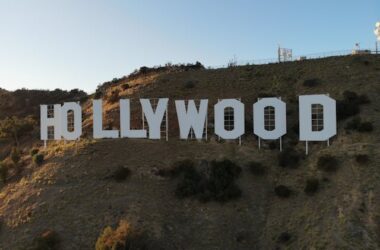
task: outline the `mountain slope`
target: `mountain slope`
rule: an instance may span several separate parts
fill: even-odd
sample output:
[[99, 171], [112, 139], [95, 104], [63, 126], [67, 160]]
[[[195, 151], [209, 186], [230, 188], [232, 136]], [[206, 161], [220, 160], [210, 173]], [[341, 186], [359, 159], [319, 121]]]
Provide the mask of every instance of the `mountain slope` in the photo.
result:
[[[196, 70], [150, 73], [131, 79], [126, 78], [119, 82], [105, 87], [101, 92], [104, 103], [106, 126], [118, 128], [118, 98], [167, 97], [171, 99], [209, 98], [209, 142], [179, 141], [177, 120], [173, 103], [169, 107], [169, 141], [133, 140], [129, 139], [91, 140], [91, 98], [83, 103], [85, 135], [78, 143], [49, 143], [47, 149], [39, 148], [47, 160], [40, 166], [33, 163], [28, 152], [32, 144], [36, 146], [41, 144], [35, 136], [25, 137], [21, 142], [22, 153], [21, 170], [14, 173], [0, 191], [0, 249], [27, 248], [40, 233], [47, 229], [55, 230], [61, 239], [60, 249], [93, 249], [98, 237], [106, 226], [115, 226], [123, 219], [127, 219], [132, 225], [146, 232], [155, 245], [155, 249], [380, 249], [380, 199], [377, 194], [380, 190], [379, 114], [380, 108], [380, 61], [378, 56], [348, 56], [279, 64], [246, 66], [212, 70]], [[297, 140], [298, 108], [297, 95], [327, 93], [335, 99], [342, 101], [347, 90], [366, 95], [370, 102], [360, 105], [360, 113], [338, 121], [338, 135], [331, 140], [331, 146], [327, 147], [325, 143], [310, 143], [310, 155], [304, 156], [304, 145]], [[225, 202], [210, 201], [206, 202], [193, 198], [178, 198], [175, 193], [179, 178], [162, 175], [162, 171], [170, 169], [180, 160], [192, 159], [200, 171], [208, 171], [209, 161], [228, 159], [241, 166], [242, 172], [235, 182], [242, 192], [242, 197]], [[297, 153], [301, 161], [285, 167], [279, 166], [278, 144], [263, 142], [263, 149], [258, 149], [257, 140], [249, 129], [253, 102], [263, 96], [280, 96], [287, 104], [288, 134], [284, 136], [284, 149]], [[236, 142], [218, 142], [212, 131], [213, 114], [212, 107], [218, 98], [241, 98], [246, 105], [246, 116], [247, 130], [240, 147]], [[361, 132], [344, 128], [357, 116], [373, 124], [373, 131]], [[337, 169], [324, 171], [318, 164], [320, 157], [327, 155], [335, 157]], [[303, 192], [309, 178], [319, 179], [319, 190], [312, 195]], [[121, 166], [127, 167], [132, 172], [125, 181], [115, 181], [114, 174]], [[248, 165], [252, 161], [261, 163], [265, 169], [265, 175], [254, 175]], [[141, 111], [137, 102], [133, 102], [134, 127], [141, 127]], [[274, 188], [280, 185], [284, 185], [292, 191], [288, 198], [277, 196]], [[368, 155], [367, 162], [357, 161], [358, 155]]]

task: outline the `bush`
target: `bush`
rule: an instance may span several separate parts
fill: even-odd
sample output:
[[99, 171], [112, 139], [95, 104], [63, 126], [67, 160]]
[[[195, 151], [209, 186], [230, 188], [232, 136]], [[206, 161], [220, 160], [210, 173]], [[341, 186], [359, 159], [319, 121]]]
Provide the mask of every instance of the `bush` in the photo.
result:
[[278, 242], [282, 243], [286, 243], [286, 242], [290, 241], [291, 237], [291, 234], [287, 232], [283, 232], [283, 234], [282, 232], [278, 238]]
[[256, 176], [260, 176], [265, 175], [266, 171], [266, 169], [261, 163], [252, 161], [248, 165], [248, 167], [251, 173]]
[[300, 159], [300, 155], [297, 151], [289, 149], [283, 151], [279, 154], [278, 161], [280, 167], [287, 167], [294, 168], [298, 167]]
[[306, 184], [304, 191], [306, 194], [311, 195], [312, 195], [318, 191], [319, 187], [319, 180], [316, 178], [309, 178], [311, 179], [307, 179]]
[[370, 101], [367, 95], [359, 95], [355, 92], [351, 91], [345, 91], [343, 94], [343, 100], [338, 100], [337, 103], [337, 116], [338, 120], [342, 120], [360, 113], [360, 105], [370, 103]]
[[42, 234], [35, 238], [32, 244], [31, 250], [52, 250], [59, 249], [60, 240], [58, 235], [55, 231], [51, 230], [47, 230], [42, 233]]
[[38, 165], [41, 165], [43, 163], [44, 159], [44, 155], [42, 154], [35, 154], [33, 157], [33, 162]]
[[358, 128], [358, 131], [361, 132], [369, 132], [373, 131], [373, 124], [370, 122], [362, 122]]
[[130, 169], [126, 167], [121, 166], [119, 167], [115, 170], [115, 171], [112, 176], [116, 181], [120, 182], [125, 180], [129, 177], [131, 173]]
[[103, 95], [103, 92], [102, 91], [97, 89], [94, 95], [94, 99], [101, 99]]
[[118, 227], [114, 231], [111, 227], [107, 226], [97, 240], [95, 247], [96, 250], [133, 249], [149, 249], [147, 239], [145, 239], [143, 233], [135, 229], [125, 220], [121, 220]]
[[355, 156], [355, 158], [356, 162], [362, 165], [367, 164], [369, 162], [369, 158], [368, 155], [364, 154], [359, 154]]
[[354, 118], [346, 124], [345, 129], [348, 130], [355, 130], [361, 132], [369, 132], [373, 131], [373, 126], [371, 122], [362, 122], [360, 117], [356, 117]]
[[183, 172], [186, 172], [187, 170], [191, 171], [194, 169], [194, 165], [193, 161], [189, 160], [184, 160], [182, 161], [176, 162], [171, 168], [165, 169], [159, 169], [158, 174], [158, 175], [166, 177], [176, 177]]
[[39, 151], [39, 149], [37, 148], [33, 148], [32, 150], [31, 148], [30, 154], [32, 157], [38, 153]]
[[0, 164], [0, 180], [4, 183], [5, 183], [8, 175], [8, 168], [6, 164], [2, 162]]
[[336, 171], [338, 166], [338, 162], [336, 158], [333, 156], [329, 155], [325, 155], [320, 157], [319, 158], [317, 164], [318, 168], [321, 170], [328, 172], [332, 172]]
[[185, 88], [190, 89], [195, 87], [195, 82], [190, 80], [185, 83]]
[[314, 79], [308, 79], [303, 82], [303, 86], [310, 87], [314, 87], [320, 84], [320, 80], [316, 78], [312, 78]]
[[121, 86], [123, 90], [126, 90], [130, 88], [130, 85], [127, 83], [126, 83]]
[[283, 185], [278, 185], [280, 186], [276, 186], [274, 190], [276, 195], [279, 197], [283, 198], [287, 198], [288, 197], [291, 195], [291, 190], [287, 187]]
[[176, 189], [176, 196], [182, 198], [193, 196], [202, 201], [216, 200], [222, 202], [237, 198], [241, 196], [241, 190], [234, 182], [241, 172], [241, 168], [228, 160], [224, 160], [222, 161], [211, 161], [211, 167], [208, 172], [203, 172], [197, 171], [195, 167], [191, 164], [181, 165], [183, 167], [177, 167], [176, 175], [181, 174], [181, 178], [178, 183]]

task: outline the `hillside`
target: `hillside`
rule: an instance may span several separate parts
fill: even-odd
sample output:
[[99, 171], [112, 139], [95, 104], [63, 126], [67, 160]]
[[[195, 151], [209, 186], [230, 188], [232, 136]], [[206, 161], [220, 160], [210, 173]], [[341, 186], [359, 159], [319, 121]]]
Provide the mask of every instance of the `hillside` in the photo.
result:
[[[277, 64], [240, 66], [223, 69], [181, 68], [174, 70], [148, 70], [101, 85], [96, 93], [87, 97], [80, 91], [68, 92], [56, 99], [52, 93], [41, 96], [25, 89], [23, 94], [0, 90], [0, 120], [12, 115], [23, 119], [30, 115], [32, 129], [26, 129], [16, 138], [21, 157], [17, 164], [12, 162], [10, 151], [16, 140], [6, 135], [2, 136], [0, 153], [4, 164], [9, 169], [5, 184], [0, 188], [0, 249], [34, 249], [40, 235], [48, 229], [59, 237], [58, 249], [94, 249], [98, 238], [108, 225], [115, 229], [121, 220], [125, 220], [142, 235], [130, 249], [138, 249], [137, 244], [148, 244], [147, 249], [380, 249], [380, 157], [380, 57], [373, 55], [357, 55]], [[95, 140], [91, 138], [91, 99], [101, 97], [104, 102], [106, 127], [119, 128], [118, 98], [146, 98], [169, 97], [169, 141], [133, 140], [129, 139]], [[298, 94], [327, 94], [338, 101], [338, 134], [331, 140], [329, 148], [325, 143], [310, 143], [310, 155], [304, 156], [304, 144], [298, 141]], [[50, 142], [45, 150], [39, 140], [37, 112], [41, 103], [58, 103], [74, 99], [81, 102], [84, 112], [84, 137], [78, 142]], [[260, 151], [250, 128], [252, 124], [252, 105], [259, 97], [280, 96], [287, 104], [288, 133], [283, 137], [283, 145], [286, 155], [280, 153], [276, 143], [264, 142]], [[213, 132], [213, 105], [221, 98], [240, 98], [246, 105], [246, 132], [240, 147], [236, 141], [219, 142]], [[179, 140], [177, 119], [173, 99], [196, 99], [209, 98], [209, 141]], [[219, 173], [226, 179], [234, 181], [222, 196], [214, 197], [208, 186], [198, 194], [190, 195], [178, 192], [180, 185], [195, 178], [211, 182], [214, 160], [221, 161], [227, 158], [242, 170], [233, 177]], [[133, 127], [141, 127], [141, 109], [132, 102]], [[187, 167], [191, 167], [190, 159], [194, 165], [194, 172], [188, 180], [186, 170], [176, 170], [179, 161], [186, 161]], [[44, 162], [34, 162], [29, 151], [36, 147], [44, 157]], [[26, 96], [34, 102], [15, 107], [17, 97], [25, 100]], [[279, 192], [278, 186], [287, 188], [289, 192]], [[130, 170], [124, 175], [120, 168]], [[241, 191], [241, 195], [234, 191], [236, 187]], [[370, 129], [362, 123], [372, 124]]]

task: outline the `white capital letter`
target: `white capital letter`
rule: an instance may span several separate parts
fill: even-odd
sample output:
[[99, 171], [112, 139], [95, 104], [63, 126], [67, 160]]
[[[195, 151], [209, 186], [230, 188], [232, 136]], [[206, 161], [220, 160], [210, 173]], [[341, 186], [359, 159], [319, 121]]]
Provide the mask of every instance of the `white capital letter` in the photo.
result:
[[[82, 121], [81, 106], [78, 104], [74, 102], [70, 102], [68, 103], [64, 103], [64, 104], [61, 109], [61, 122], [62, 136], [67, 140], [75, 140], [79, 138], [81, 136], [82, 132]], [[74, 129], [73, 131], [68, 131], [68, 112], [70, 109], [73, 113], [73, 117]]]
[[[254, 133], [258, 136], [263, 139], [273, 140], [277, 139], [286, 134], [286, 104], [278, 98], [262, 98], [257, 102], [253, 105], [254, 115]], [[265, 121], [269, 121], [270, 118], [274, 124], [274, 130], [267, 130], [265, 127]], [[269, 114], [265, 114], [264, 110], [267, 108], [272, 108], [274, 113]]]
[[121, 99], [120, 102], [120, 123], [121, 137], [136, 138], [146, 138], [147, 136], [147, 132], [145, 129], [137, 130], [131, 130], [130, 127], [130, 100], [128, 99]]
[[149, 138], [152, 139], [160, 139], [161, 129], [161, 125], [163, 118], [164, 115], [167, 109], [168, 100], [170, 100], [167, 98], [160, 98], [157, 105], [156, 109], [154, 112], [149, 99], [140, 99], [140, 102], [142, 106], [143, 112], [145, 115], [149, 128]]
[[[235, 139], [239, 137], [244, 134], [245, 127], [244, 118], [244, 104], [239, 101], [240, 100], [234, 99], [223, 99], [214, 106], [215, 120], [215, 133], [219, 136], [224, 139]], [[226, 130], [224, 125], [225, 119], [225, 110], [228, 106], [233, 109], [233, 121], [234, 125], [232, 130]]]
[[98, 99], [100, 100], [93, 100], [93, 136], [95, 139], [104, 138], [118, 138], [119, 136], [119, 131], [117, 130], [103, 130], [102, 104], [102, 100]]
[[[300, 141], [324, 141], [335, 135], [337, 131], [336, 124], [336, 101], [328, 96], [324, 95], [303, 95], [299, 97], [299, 113]], [[312, 117], [312, 107], [314, 104], [321, 105], [324, 109], [317, 111], [322, 113], [318, 115], [314, 114], [315, 117]], [[313, 129], [313, 125], [312, 118], [314, 121], [314, 127], [318, 126], [323, 129], [317, 131]], [[319, 121], [322, 119], [324, 121]]]
[[191, 128], [193, 129], [196, 139], [202, 139], [204, 130], [205, 122], [207, 115], [208, 99], [204, 99], [200, 101], [199, 113], [196, 106], [194, 100], [188, 100], [188, 107], [186, 111], [185, 101], [181, 100], [176, 100], [175, 102], [180, 131], [180, 139], [187, 139]]
[[48, 140], [48, 127], [53, 125], [54, 129], [54, 139], [56, 140], [60, 140], [61, 138], [61, 121], [60, 123], [61, 117], [61, 105], [59, 104], [55, 104], [54, 107], [54, 117], [50, 118], [48, 118], [48, 113], [47, 108], [48, 110], [48, 105], [41, 105], [40, 108], [40, 122], [41, 140]]

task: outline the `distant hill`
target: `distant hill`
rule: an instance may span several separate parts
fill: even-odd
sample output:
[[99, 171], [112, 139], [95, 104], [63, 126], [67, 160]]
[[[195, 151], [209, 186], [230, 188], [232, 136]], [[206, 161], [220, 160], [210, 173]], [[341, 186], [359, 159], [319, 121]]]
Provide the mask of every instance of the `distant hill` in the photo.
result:
[[[130, 76], [113, 80], [98, 87], [96, 93], [88, 95], [78, 90], [62, 91], [19, 90], [14, 92], [0, 90], [0, 125], [7, 117], [16, 116], [21, 120], [32, 114], [33, 129], [26, 130], [19, 137], [18, 150], [12, 148], [16, 143], [14, 139], [3, 134], [1, 144], [2, 165], [8, 168], [7, 180], [0, 190], [0, 249], [50, 249], [37, 247], [46, 246], [55, 249], [106, 249], [105, 245], [119, 244], [120, 249], [145, 245], [147, 249], [380, 249], [380, 112], [380, 57], [375, 55], [357, 55], [263, 65], [250, 65], [208, 70], [199, 64], [180, 67], [167, 66], [158, 70], [143, 68]], [[143, 97], [148, 98], [169, 97], [169, 141], [134, 140], [130, 139], [92, 140], [92, 98], [103, 98], [106, 127], [119, 128], [118, 99], [132, 98], [132, 126], [141, 128], [141, 111], [135, 100]], [[305, 157], [304, 144], [298, 141], [298, 97], [302, 94], [328, 94], [338, 102], [338, 135], [331, 140], [329, 148], [325, 143], [310, 143], [310, 154]], [[83, 109], [84, 136], [79, 142], [50, 142], [45, 150], [39, 140], [38, 113], [40, 104], [59, 103], [70, 100], [81, 101]], [[287, 103], [288, 132], [283, 139], [284, 152], [280, 154], [278, 142], [264, 142], [260, 151], [252, 131], [252, 105], [258, 97], [279, 96]], [[209, 98], [209, 141], [179, 140], [177, 119], [173, 99], [196, 99]], [[213, 106], [220, 98], [240, 98], [246, 104], [246, 132], [240, 147], [236, 141], [219, 141], [213, 132]], [[38, 159], [37, 155], [43, 155], [44, 160]], [[126, 220], [130, 227], [120, 222]]]

